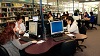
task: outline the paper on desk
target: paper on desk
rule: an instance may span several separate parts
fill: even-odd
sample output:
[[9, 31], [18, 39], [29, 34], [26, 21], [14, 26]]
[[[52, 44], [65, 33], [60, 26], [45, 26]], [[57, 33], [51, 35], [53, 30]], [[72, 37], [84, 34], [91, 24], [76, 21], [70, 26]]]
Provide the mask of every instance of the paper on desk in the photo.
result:
[[36, 43], [38, 44], [45, 42], [43, 41], [45, 40], [41, 40]]
[[26, 32], [23, 36], [29, 37], [29, 34], [27, 33]]
[[69, 36], [75, 36], [72, 34], [66, 34]]

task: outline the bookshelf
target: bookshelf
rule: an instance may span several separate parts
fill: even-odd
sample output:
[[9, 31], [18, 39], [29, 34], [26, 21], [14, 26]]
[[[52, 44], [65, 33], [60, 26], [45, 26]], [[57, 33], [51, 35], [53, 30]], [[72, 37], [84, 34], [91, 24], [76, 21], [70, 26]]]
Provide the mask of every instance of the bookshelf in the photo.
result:
[[[32, 3], [18, 2], [0, 2], [0, 24], [2, 22], [7, 22], [8, 19], [9, 20], [13, 20], [17, 17], [15, 16], [20, 13], [21, 16], [32, 16], [33, 12], [33, 8]], [[5, 20], [6, 20], [6, 21], [5, 21]]]

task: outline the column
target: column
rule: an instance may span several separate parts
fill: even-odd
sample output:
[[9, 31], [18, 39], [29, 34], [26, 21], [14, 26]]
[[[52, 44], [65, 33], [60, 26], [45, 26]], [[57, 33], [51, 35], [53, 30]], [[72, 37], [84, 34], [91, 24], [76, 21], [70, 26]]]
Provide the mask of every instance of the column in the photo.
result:
[[74, 0], [73, 1], [73, 14], [74, 12]]
[[33, 10], [32, 15], [34, 15], [34, 0], [32, 0], [32, 4]]
[[82, 3], [82, 10], [83, 14], [85, 11], [84, 7], [84, 3]]
[[42, 0], [40, 0], [40, 16], [42, 28], [42, 36], [41, 34], [42, 38], [44, 38], [44, 20], [43, 15], [42, 4]]
[[97, 24], [99, 24], [100, 26], [100, 3], [99, 1], [98, 11], [98, 15]]
[[59, 12], [59, 3], [58, 5], [59, 1], [57, 0], [57, 4], [58, 14]]

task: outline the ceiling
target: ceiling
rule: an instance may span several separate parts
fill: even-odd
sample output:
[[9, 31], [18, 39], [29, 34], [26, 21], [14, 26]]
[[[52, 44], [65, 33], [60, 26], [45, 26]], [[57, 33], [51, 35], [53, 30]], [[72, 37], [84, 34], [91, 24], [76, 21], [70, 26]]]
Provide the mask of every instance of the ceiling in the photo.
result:
[[[73, 1], [85, 2], [89, 2], [100, 1], [100, 0], [75, 0]], [[48, 2], [49, 3], [53, 2], [57, 2], [57, 0], [42, 0], [44, 2]], [[58, 0], [58, 2], [69, 2], [74, 0]], [[34, 1], [39, 2], [40, 0], [36, 0]]]

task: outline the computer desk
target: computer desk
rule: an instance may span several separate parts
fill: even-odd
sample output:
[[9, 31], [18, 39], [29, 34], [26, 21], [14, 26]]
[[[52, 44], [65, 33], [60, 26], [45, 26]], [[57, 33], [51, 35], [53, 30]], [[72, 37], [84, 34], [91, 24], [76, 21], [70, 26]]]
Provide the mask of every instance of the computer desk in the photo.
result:
[[[33, 44], [29, 46], [26, 48], [25, 47], [25, 52], [29, 54], [41, 54], [46, 52], [55, 46], [55, 45], [65, 42], [65, 41], [62, 41], [56, 42], [52, 39], [54, 38], [50, 38], [50, 37], [46, 40], [47, 41], [39, 44]], [[80, 38], [82, 38], [87, 35], [79, 34], [74, 34], [76, 38], [74, 39]], [[26, 42], [20, 41], [21, 43], [25, 43]], [[65, 40], [67, 41], [69, 40]]]

